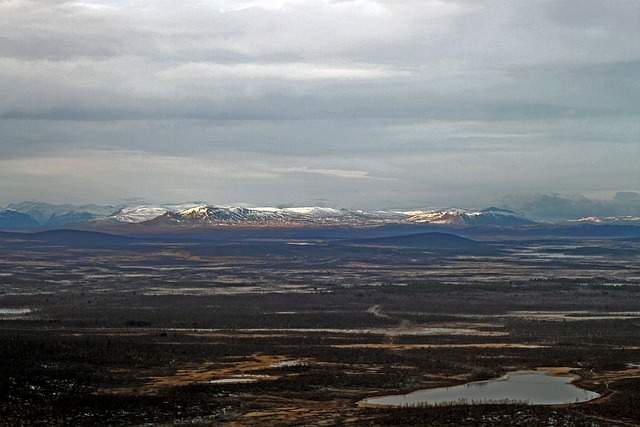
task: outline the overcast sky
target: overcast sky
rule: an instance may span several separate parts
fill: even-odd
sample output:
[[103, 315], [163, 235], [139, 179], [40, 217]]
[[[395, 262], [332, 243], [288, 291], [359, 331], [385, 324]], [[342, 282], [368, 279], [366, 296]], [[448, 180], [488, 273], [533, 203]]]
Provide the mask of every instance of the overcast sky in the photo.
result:
[[604, 200], [619, 192], [640, 192], [640, 0], [603, 1], [261, 0], [119, 0], [87, 2], [0, 0], [0, 205], [32, 199], [50, 202], [117, 204], [130, 198], [153, 202], [199, 201], [261, 205], [318, 205], [362, 208], [467, 207], [492, 205], [507, 196], [540, 193], [578, 194]]

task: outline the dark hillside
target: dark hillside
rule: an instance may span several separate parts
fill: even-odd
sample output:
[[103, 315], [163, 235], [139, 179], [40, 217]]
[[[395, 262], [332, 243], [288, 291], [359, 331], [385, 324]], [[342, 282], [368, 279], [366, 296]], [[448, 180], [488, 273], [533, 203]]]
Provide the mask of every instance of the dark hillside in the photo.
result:
[[448, 233], [432, 232], [414, 234], [397, 236], [350, 240], [349, 244], [369, 246], [399, 247], [408, 248], [418, 248], [438, 250], [443, 250], [455, 252], [489, 252], [496, 251], [496, 248], [481, 242], [476, 241]]
[[137, 242], [137, 239], [129, 237], [98, 232], [77, 230], [62, 229], [60, 230], [51, 230], [34, 233], [21, 233], [20, 238], [33, 244], [57, 245], [61, 246], [82, 247], [96, 247], [125, 245]]

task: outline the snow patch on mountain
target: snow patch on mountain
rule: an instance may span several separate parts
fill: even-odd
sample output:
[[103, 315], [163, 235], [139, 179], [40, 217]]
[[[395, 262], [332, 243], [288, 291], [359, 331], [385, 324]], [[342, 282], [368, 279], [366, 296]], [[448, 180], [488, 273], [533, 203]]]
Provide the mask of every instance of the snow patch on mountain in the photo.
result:
[[565, 221], [569, 223], [584, 224], [625, 224], [640, 225], [640, 216], [610, 216], [602, 217], [590, 216], [572, 220]]
[[109, 216], [105, 219], [123, 223], [139, 223], [153, 219], [162, 215], [168, 212], [176, 212], [189, 209], [199, 205], [198, 203], [188, 202], [189, 203], [173, 204], [151, 205], [143, 205], [123, 207], [112, 215]]
[[290, 207], [286, 208], [264, 207], [215, 206], [207, 205], [200, 205], [173, 214], [167, 213], [154, 220], [153, 223], [184, 224], [195, 226], [206, 225], [224, 225], [237, 224], [260, 225], [376, 225], [394, 222], [403, 222], [407, 216], [402, 214], [382, 211], [377, 212], [319, 207]]
[[530, 224], [531, 222], [513, 213], [488, 211], [469, 212], [461, 209], [404, 211], [368, 211], [319, 207], [292, 207], [284, 208], [198, 205], [175, 213], [166, 213], [153, 221], [153, 223], [178, 224], [200, 226], [242, 224], [251, 225], [338, 225], [347, 226], [370, 225], [381, 225], [395, 223], [408, 223], [453, 226], [462, 226], [485, 225], [504, 226]]
[[531, 221], [523, 218], [512, 212], [504, 210], [497, 210], [467, 211], [460, 209], [448, 209], [439, 211], [412, 211], [407, 221], [415, 223], [439, 225], [460, 226], [486, 225], [499, 226], [524, 225], [534, 223]]

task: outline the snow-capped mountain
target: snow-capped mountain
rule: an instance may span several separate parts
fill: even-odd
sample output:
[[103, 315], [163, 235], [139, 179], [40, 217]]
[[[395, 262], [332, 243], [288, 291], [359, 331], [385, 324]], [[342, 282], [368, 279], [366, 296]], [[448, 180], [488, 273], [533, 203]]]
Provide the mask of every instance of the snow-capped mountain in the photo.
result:
[[170, 225], [203, 226], [241, 224], [252, 225], [337, 225], [351, 226], [407, 223], [452, 226], [462, 226], [485, 225], [504, 226], [530, 224], [534, 223], [509, 211], [490, 210], [475, 212], [469, 212], [458, 209], [453, 209], [437, 211], [369, 211], [315, 207], [307, 207], [291, 208], [219, 206], [201, 205], [177, 212], [168, 212], [163, 215], [148, 222], [147, 225]]
[[395, 222], [403, 222], [406, 218], [405, 214], [380, 211], [376, 212], [318, 207], [306, 207], [292, 208], [220, 206], [202, 205], [178, 212], [168, 212], [163, 215], [148, 222], [149, 225], [184, 225], [195, 226], [240, 224], [253, 225], [371, 225]]
[[109, 215], [114, 212], [115, 208], [111, 206], [103, 206], [91, 204], [78, 206], [76, 205], [64, 204], [58, 205], [35, 201], [26, 201], [16, 204], [12, 203], [4, 210], [13, 210], [28, 215], [41, 226], [58, 226], [87, 221]]
[[176, 212], [186, 210], [200, 205], [200, 203], [188, 202], [189, 203], [173, 204], [149, 205], [126, 206], [120, 209], [107, 217], [100, 220], [105, 221], [119, 223], [139, 223], [153, 219], [162, 215], [168, 212]]
[[494, 208], [489, 208], [481, 211], [471, 212], [459, 209], [436, 210], [426, 211], [418, 211], [406, 212], [412, 215], [406, 220], [409, 222], [425, 224], [456, 226], [470, 226], [479, 225], [506, 226], [534, 224], [534, 222], [524, 218], [510, 211]]
[[461, 225], [465, 223], [466, 214], [462, 212], [452, 211], [429, 211], [425, 212], [421, 211], [410, 212], [412, 215], [406, 221], [417, 223], [425, 223], [443, 225]]
[[[167, 212], [177, 212], [203, 204], [196, 202], [174, 204], [142, 205], [115, 207], [111, 206], [91, 205], [52, 204], [34, 201], [18, 203], [12, 203], [4, 210], [0, 212], [16, 212], [28, 216], [35, 224], [31, 227], [58, 227], [66, 225], [85, 223], [104, 224], [139, 223], [155, 218]], [[5, 217], [11, 214], [5, 213]]]
[[283, 208], [269, 207], [217, 206], [195, 202], [173, 204], [154, 204], [116, 207], [93, 205], [56, 205], [39, 202], [24, 202], [10, 205], [3, 212], [3, 219], [0, 226], [6, 229], [14, 228], [55, 227], [74, 225], [93, 227], [140, 223], [150, 226], [178, 226], [201, 227], [226, 225], [267, 226], [371, 226], [390, 224], [423, 224], [454, 227], [465, 227], [481, 225], [502, 226], [510, 226], [531, 224], [534, 223], [510, 211], [496, 208], [490, 208], [480, 211], [469, 211], [457, 209], [403, 211], [369, 211], [320, 207], [289, 207]]

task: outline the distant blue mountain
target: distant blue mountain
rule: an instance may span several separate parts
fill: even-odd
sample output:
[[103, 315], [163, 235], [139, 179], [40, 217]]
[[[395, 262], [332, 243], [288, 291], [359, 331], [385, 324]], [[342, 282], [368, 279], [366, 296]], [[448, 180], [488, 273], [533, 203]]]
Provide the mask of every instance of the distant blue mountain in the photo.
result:
[[5, 209], [7, 210], [0, 211], [0, 229], [27, 229], [36, 228], [41, 225], [29, 215], [24, 213], [9, 209]]
[[13, 203], [8, 206], [7, 210], [17, 211], [28, 215], [40, 225], [54, 227], [81, 222], [103, 217], [111, 214], [117, 209], [111, 206], [103, 206], [91, 204], [78, 206], [67, 204], [53, 204], [35, 201], [26, 201], [19, 203]]

